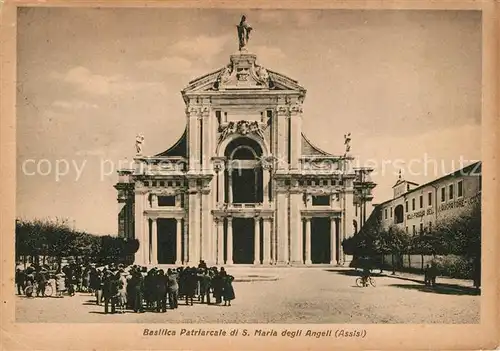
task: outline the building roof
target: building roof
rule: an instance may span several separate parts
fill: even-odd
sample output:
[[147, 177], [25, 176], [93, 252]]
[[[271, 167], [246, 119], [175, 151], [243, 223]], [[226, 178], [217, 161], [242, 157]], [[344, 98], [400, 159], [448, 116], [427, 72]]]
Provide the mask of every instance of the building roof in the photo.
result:
[[402, 179], [398, 179], [398, 180], [393, 187], [393, 188], [401, 184], [405, 183], [414, 185], [419, 186], [419, 184], [414, 182]]
[[302, 132], [301, 137], [302, 135], [301, 148], [301, 154], [304, 156], [334, 156], [322, 150], [318, 147], [312, 144], [312, 143]]
[[165, 151], [162, 152], [154, 156], [159, 157], [187, 157], [187, 128], [186, 128], [183, 133], [182, 135], [176, 143], [171, 147]]
[[[433, 184], [438, 183], [446, 179], [457, 177], [468, 176], [481, 176], [482, 161], [477, 161], [467, 166], [452, 172], [439, 178], [433, 180], [424, 184], [418, 186], [402, 194], [397, 197], [401, 197]], [[390, 202], [395, 199], [389, 199], [377, 205], [380, 206]], [[411, 184], [416, 184], [415, 182]]]

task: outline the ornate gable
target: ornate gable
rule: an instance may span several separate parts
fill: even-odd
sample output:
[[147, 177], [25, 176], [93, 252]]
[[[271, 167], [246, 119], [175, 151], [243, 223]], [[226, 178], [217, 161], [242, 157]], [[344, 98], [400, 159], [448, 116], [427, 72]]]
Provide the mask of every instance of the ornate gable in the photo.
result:
[[258, 64], [256, 55], [245, 51], [242, 51], [230, 56], [230, 63], [224, 67], [218, 70], [198, 78], [191, 81], [186, 88], [182, 91], [183, 95], [194, 93], [208, 93], [213, 92], [250, 90], [255, 91], [273, 91], [277, 90], [288, 91], [296, 91], [305, 94], [306, 90], [294, 80], [282, 74], [269, 70]]

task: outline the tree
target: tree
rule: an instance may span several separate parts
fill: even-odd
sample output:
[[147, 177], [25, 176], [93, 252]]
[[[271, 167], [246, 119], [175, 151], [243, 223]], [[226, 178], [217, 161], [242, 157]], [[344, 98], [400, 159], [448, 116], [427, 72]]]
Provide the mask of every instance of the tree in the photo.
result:
[[[353, 261], [358, 262], [369, 257], [372, 258], [381, 252], [379, 243], [380, 239], [380, 232], [382, 231], [381, 218], [381, 212], [379, 208], [375, 208], [375, 209], [358, 233], [349, 238], [344, 239], [342, 243], [343, 249], [346, 254], [355, 256]], [[367, 264], [365, 261], [363, 264]]]
[[381, 231], [380, 236], [380, 246], [384, 252], [387, 252], [391, 254], [392, 264], [392, 274], [395, 274], [395, 257], [400, 255], [409, 251], [410, 240], [409, 236], [405, 231], [394, 225], [391, 225], [387, 230]]
[[131, 239], [111, 236], [101, 236], [101, 247], [100, 251], [97, 256], [97, 260], [105, 264], [113, 262], [124, 262], [127, 258], [129, 256], [133, 254], [138, 250], [139, 246], [139, 241], [136, 239]]
[[121, 238], [110, 236], [100, 236], [94, 235], [81, 231], [74, 231], [67, 225], [68, 221], [58, 219], [54, 221], [36, 219], [31, 221], [18, 219], [16, 222], [16, 245], [15, 247], [17, 256], [34, 256], [37, 260], [40, 255], [44, 257], [48, 256], [56, 258], [60, 267], [63, 258], [73, 256], [77, 261], [82, 257], [85, 261], [96, 260], [107, 263], [117, 261], [123, 261], [138, 250], [139, 246], [138, 240], [134, 239]]

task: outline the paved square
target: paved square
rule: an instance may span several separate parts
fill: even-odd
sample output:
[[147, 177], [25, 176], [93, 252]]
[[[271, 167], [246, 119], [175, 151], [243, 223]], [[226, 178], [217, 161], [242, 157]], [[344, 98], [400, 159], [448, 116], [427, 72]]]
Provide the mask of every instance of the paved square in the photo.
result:
[[91, 294], [78, 294], [74, 297], [54, 298], [36, 298], [16, 297], [16, 318], [17, 322], [112, 323], [308, 323], [480, 323], [480, 296], [474, 294], [470, 289], [449, 287], [445, 288], [430, 289], [417, 282], [382, 276], [376, 276], [377, 287], [360, 288], [355, 286], [355, 277], [352, 270], [341, 268], [237, 268], [229, 267], [227, 271], [237, 277], [246, 277], [252, 279], [251, 275], [262, 275], [277, 277], [276, 281], [234, 281], [236, 297], [231, 307], [200, 304], [185, 306], [182, 302], [177, 310], [169, 310], [165, 313], [148, 312], [141, 314], [129, 312], [123, 314], [103, 315], [104, 307], [95, 305]]

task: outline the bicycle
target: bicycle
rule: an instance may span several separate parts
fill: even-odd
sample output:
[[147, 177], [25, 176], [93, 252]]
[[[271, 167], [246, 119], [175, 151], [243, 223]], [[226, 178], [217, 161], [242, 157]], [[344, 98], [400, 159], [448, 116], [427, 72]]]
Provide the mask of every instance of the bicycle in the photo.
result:
[[362, 287], [370, 285], [373, 287], [376, 287], [376, 282], [374, 278], [370, 276], [367, 276], [365, 283], [363, 277], [360, 277], [356, 278], [356, 284], [358, 287]]
[[[38, 285], [36, 282], [35, 284], [28, 286], [25, 289], [25, 295], [28, 297], [32, 297], [34, 293], [35, 293], [38, 287]], [[52, 296], [53, 292], [53, 288], [52, 285], [47, 283], [45, 287], [44, 295], [42, 295], [48, 297]]]

